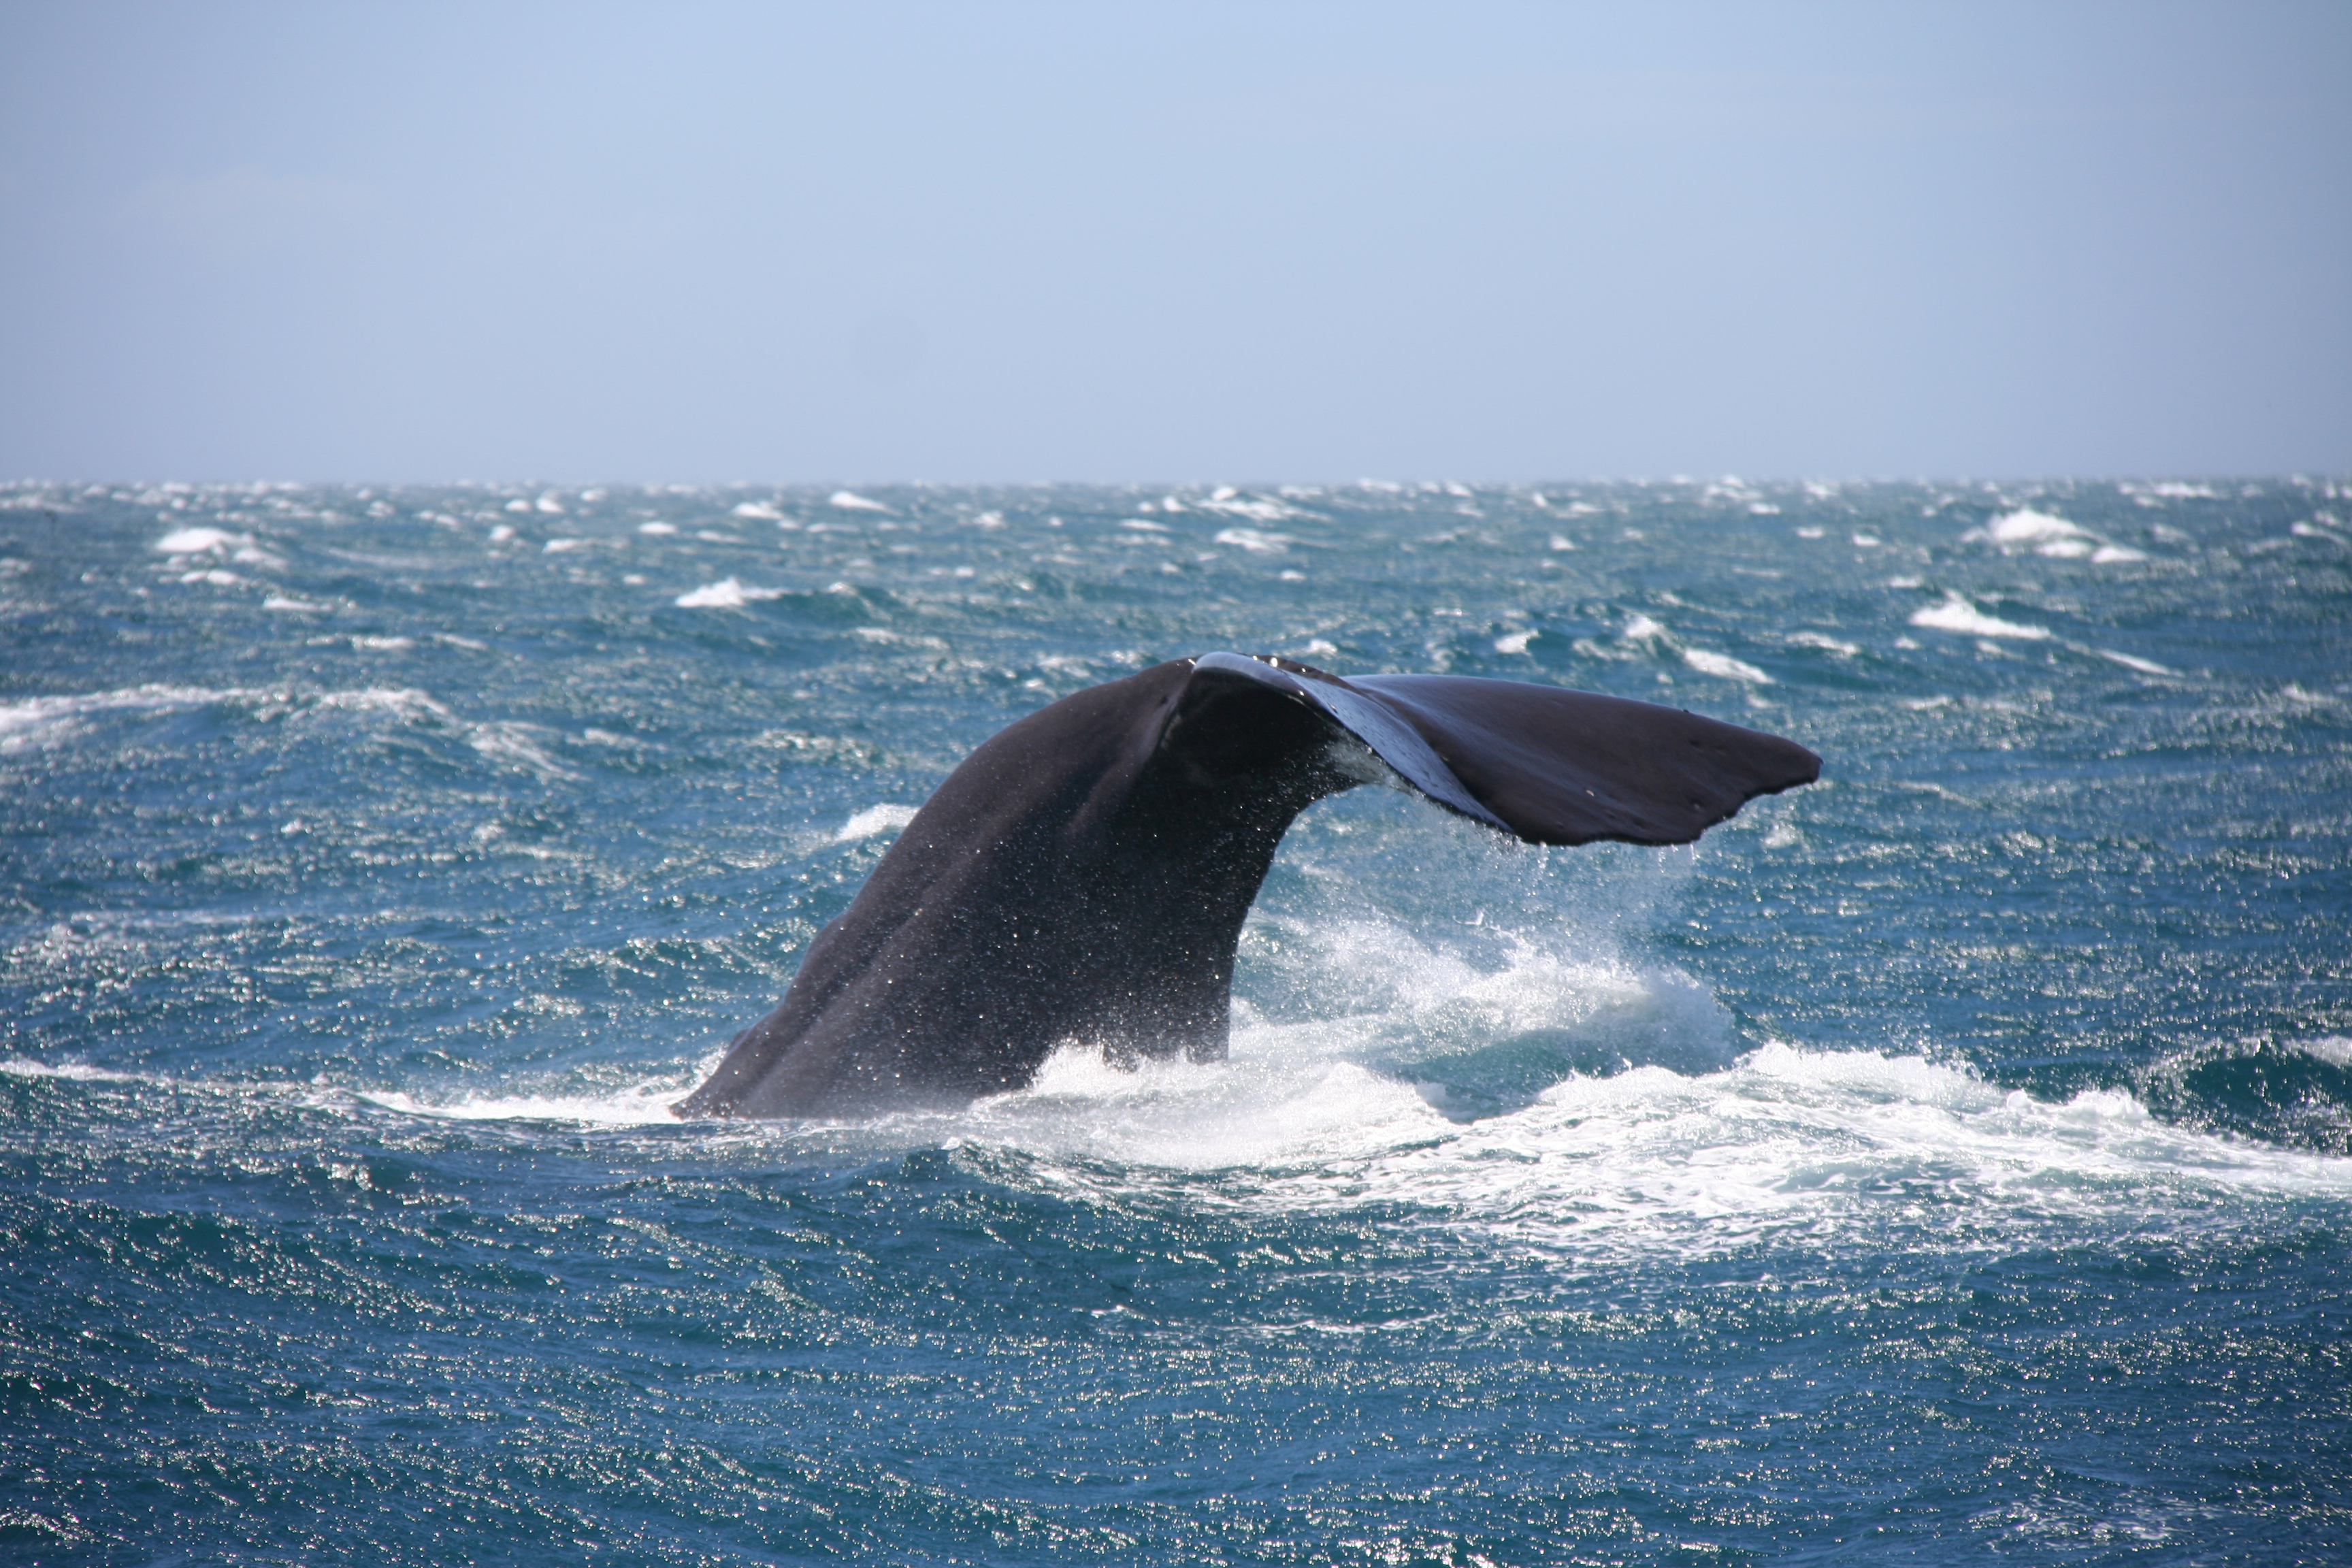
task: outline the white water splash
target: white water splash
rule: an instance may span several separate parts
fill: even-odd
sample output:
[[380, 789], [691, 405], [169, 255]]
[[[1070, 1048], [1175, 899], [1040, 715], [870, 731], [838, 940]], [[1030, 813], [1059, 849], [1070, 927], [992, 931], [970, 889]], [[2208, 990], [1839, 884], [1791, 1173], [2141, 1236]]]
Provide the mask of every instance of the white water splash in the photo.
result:
[[919, 808], [897, 804], [882, 804], [866, 808], [853, 815], [835, 836], [835, 842], [848, 842], [901, 829], [912, 821]]

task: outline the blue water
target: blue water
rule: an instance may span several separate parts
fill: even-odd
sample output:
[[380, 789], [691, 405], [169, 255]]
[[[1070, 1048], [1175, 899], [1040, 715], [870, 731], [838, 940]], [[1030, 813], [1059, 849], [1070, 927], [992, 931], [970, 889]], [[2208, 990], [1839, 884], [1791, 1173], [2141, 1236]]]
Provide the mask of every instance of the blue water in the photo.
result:
[[[35, 1563], [1773, 1563], [2352, 1562], [2352, 488], [2273, 479], [2213, 485], [1361, 487], [1311, 490], [357, 489], [23, 486], [0, 496], [0, 1558]], [[1486, 674], [1651, 697], [1795, 736], [1826, 758], [1822, 784], [1759, 804], [1693, 848], [1529, 851], [1378, 789], [1318, 805], [1293, 830], [1244, 937], [1230, 1063], [1121, 1070], [1065, 1052], [1029, 1090], [953, 1113], [822, 1125], [681, 1125], [663, 1109], [774, 998], [916, 804], [982, 738], [1052, 698], [1169, 656], [1275, 650], [1336, 670]]]

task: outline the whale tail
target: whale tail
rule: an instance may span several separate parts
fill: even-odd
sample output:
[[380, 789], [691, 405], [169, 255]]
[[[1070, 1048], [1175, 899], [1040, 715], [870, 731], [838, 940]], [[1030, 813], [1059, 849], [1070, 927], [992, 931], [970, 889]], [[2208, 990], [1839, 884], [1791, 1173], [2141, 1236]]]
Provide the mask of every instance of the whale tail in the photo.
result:
[[880, 1103], [952, 1102], [1024, 1086], [1056, 1044], [1094, 1041], [1119, 1056], [1223, 1056], [1238, 934], [1284, 832], [1316, 800], [1374, 780], [1399, 781], [1444, 808], [1532, 844], [1687, 843], [1752, 798], [1816, 779], [1821, 760], [1796, 742], [1658, 705], [1520, 682], [1439, 676], [1339, 677], [1282, 658], [1220, 653], [1165, 664], [1054, 702], [992, 736], [950, 774], [877, 865], [848, 910], [820, 932], [781, 1005], [737, 1037], [710, 1078], [676, 1108], [687, 1116], [772, 1116], [858, 1110]]
[[1570, 846], [1607, 839], [1651, 846], [1688, 843], [1756, 797], [1817, 781], [1822, 759], [1795, 742], [1658, 704], [1519, 681], [1432, 675], [1337, 676], [1284, 658], [1217, 653], [1194, 660], [1193, 684], [1246, 681], [1285, 693], [1352, 735], [1406, 783], [1440, 805], [1530, 843]]

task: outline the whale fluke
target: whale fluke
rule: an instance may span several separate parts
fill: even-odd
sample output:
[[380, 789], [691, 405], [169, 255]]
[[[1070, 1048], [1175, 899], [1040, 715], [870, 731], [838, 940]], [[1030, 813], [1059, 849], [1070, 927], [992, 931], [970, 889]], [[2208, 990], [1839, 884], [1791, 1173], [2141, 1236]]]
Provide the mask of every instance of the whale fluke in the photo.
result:
[[1794, 742], [1659, 705], [1524, 682], [1420, 674], [1343, 678], [1275, 657], [1210, 653], [1072, 694], [1011, 725], [973, 751], [912, 818], [846, 911], [819, 933], [782, 1004], [735, 1038], [715, 1072], [676, 1109], [689, 1118], [842, 1114], [891, 1105], [953, 1104], [1025, 1085], [1057, 1044], [1083, 1039], [1122, 1056], [1223, 1057], [1231, 982], [1240, 929], [1287, 825], [1310, 803], [1369, 781], [1400, 781], [1441, 806], [1531, 844], [1687, 843], [1755, 797], [1814, 781], [1821, 759]]

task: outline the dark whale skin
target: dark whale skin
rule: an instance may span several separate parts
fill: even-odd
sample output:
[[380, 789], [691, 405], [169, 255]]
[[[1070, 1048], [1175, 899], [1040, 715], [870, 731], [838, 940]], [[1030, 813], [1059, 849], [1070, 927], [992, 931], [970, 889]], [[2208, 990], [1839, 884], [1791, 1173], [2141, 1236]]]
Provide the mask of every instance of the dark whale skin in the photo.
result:
[[782, 1003], [736, 1037], [712, 1076], [675, 1108], [684, 1117], [834, 1116], [898, 1107], [950, 1106], [1024, 1086], [1056, 1045], [1097, 1043], [1115, 1057], [1223, 1057], [1238, 934], [1283, 834], [1306, 805], [1391, 772], [1437, 804], [1533, 844], [1687, 843], [1749, 799], [1815, 780], [1821, 759], [1793, 742], [1657, 705], [1522, 682], [1440, 676], [1335, 677], [1287, 660], [1221, 654], [1172, 661], [1055, 701], [993, 735], [954, 770], [901, 833], [848, 909], [816, 937]]

